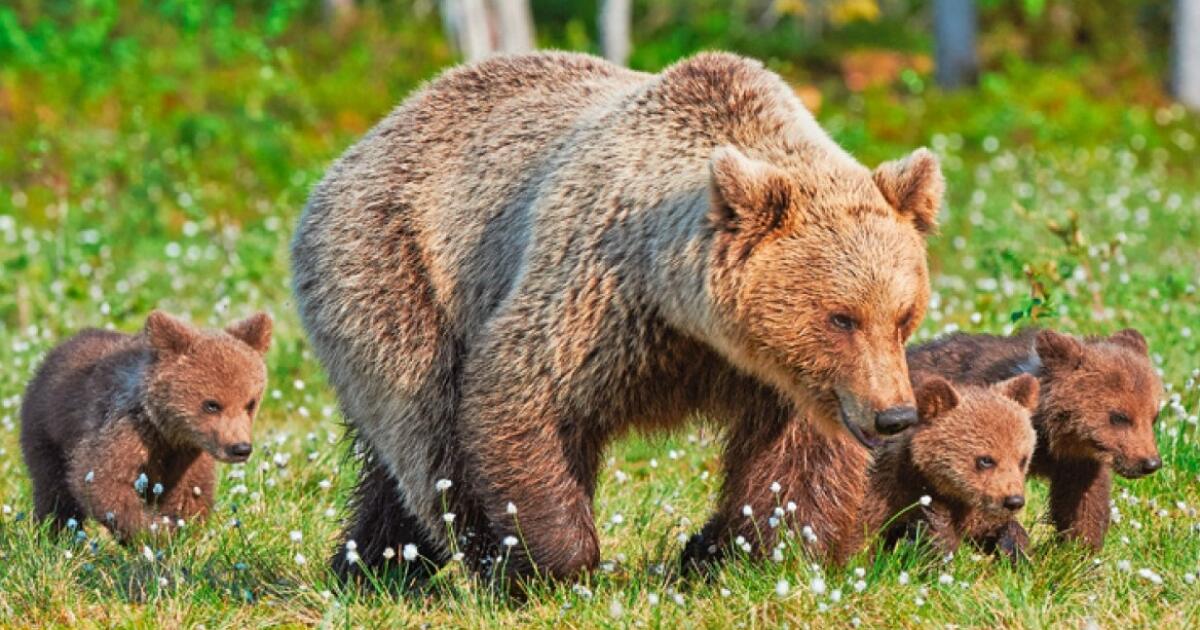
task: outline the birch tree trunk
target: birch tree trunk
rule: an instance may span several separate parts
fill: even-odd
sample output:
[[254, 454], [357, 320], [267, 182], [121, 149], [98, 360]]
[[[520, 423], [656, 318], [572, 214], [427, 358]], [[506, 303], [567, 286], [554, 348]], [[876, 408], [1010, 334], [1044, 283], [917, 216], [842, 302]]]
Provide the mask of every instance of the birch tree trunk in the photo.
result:
[[1183, 105], [1195, 111], [1200, 111], [1200, 0], [1176, 0], [1176, 13], [1174, 23], [1174, 49], [1173, 58], [1174, 74], [1172, 84], [1174, 95]]
[[471, 62], [483, 59], [495, 51], [487, 8], [484, 0], [441, 0], [440, 4], [444, 30], [448, 39], [453, 43], [466, 61]]
[[974, 0], [935, 0], [933, 6], [934, 11], [936, 80], [943, 88], [953, 89], [973, 84], [977, 78], [978, 66], [975, 48], [977, 23]]
[[605, 58], [614, 63], [621, 65], [626, 65], [631, 51], [631, 0], [602, 0], [599, 19], [602, 52]]
[[535, 47], [532, 15], [528, 0], [491, 0], [491, 7], [496, 18], [500, 42], [499, 49], [507, 53], [522, 53], [532, 51]]

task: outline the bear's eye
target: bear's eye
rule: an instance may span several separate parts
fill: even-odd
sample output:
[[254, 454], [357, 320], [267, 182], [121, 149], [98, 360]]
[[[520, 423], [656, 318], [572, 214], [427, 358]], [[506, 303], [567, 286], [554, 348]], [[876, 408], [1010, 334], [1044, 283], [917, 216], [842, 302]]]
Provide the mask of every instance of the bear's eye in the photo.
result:
[[245, 408], [248, 413], [253, 413], [255, 409], [257, 403], [256, 399], [251, 399], [247, 404]]
[[906, 334], [910, 329], [914, 316], [913, 310], [911, 308], [905, 312], [898, 322], [898, 329], [902, 334]]
[[202, 409], [205, 413], [210, 414], [219, 414], [222, 410], [222, 406], [217, 401], [213, 400], [207, 400], [202, 403]]
[[1114, 411], [1109, 413], [1109, 421], [1113, 426], [1126, 427], [1132, 425], [1132, 420], [1125, 413]]
[[996, 463], [992, 457], [988, 456], [981, 456], [976, 459], [976, 466], [978, 470], [985, 470], [990, 469], [995, 467]]
[[1020, 468], [1024, 469], [1027, 467], [1028, 463], [1028, 458], [1027, 456], [1023, 456], [1020, 460], [1019, 464]]
[[829, 320], [832, 325], [836, 328], [843, 331], [853, 331], [858, 327], [858, 323], [852, 316], [842, 313], [838, 313], [831, 316]]

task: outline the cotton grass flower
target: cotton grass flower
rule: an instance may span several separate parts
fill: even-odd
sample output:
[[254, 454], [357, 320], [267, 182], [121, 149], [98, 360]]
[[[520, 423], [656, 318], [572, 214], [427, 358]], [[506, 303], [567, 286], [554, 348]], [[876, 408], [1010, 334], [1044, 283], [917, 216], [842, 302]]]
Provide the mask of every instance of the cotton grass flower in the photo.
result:
[[810, 591], [814, 594], [819, 596], [825, 594], [828, 586], [822, 576], [815, 576], [810, 582]]
[[518, 544], [518, 540], [515, 536], [509, 535], [503, 538], [502, 542], [505, 547], [510, 548], [514, 547]]
[[435, 483], [435, 488], [439, 491], [445, 491], [452, 487], [453, 483], [450, 479], [440, 479]]
[[402, 550], [402, 556], [404, 560], [410, 562], [416, 560], [419, 556], [419, 551], [416, 545], [411, 543], [405, 545]]
[[790, 591], [790, 583], [785, 579], [780, 578], [775, 584], [775, 595], [780, 598], [786, 598]]

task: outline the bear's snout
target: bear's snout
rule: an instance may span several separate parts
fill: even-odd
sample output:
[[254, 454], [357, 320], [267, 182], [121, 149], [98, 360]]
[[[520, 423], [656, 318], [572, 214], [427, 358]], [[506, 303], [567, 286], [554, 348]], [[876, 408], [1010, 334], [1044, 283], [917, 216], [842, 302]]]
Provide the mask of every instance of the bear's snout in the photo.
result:
[[876, 431], [884, 435], [893, 435], [901, 432], [915, 424], [918, 420], [918, 414], [915, 407], [907, 406], [897, 406], [876, 413], [875, 420]]
[[1003, 503], [1004, 508], [1014, 512], [1023, 508], [1025, 504], [1025, 499], [1023, 495], [1009, 495], [1004, 498]]
[[239, 442], [225, 447], [225, 453], [229, 460], [234, 461], [245, 461], [249, 456], [253, 449], [252, 445], [247, 442]]

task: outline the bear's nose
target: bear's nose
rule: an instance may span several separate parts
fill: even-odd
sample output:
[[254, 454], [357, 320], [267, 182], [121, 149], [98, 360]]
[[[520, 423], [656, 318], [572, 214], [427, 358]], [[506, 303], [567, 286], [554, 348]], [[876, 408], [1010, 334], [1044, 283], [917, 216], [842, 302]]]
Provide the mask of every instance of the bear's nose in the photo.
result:
[[1021, 495], [1010, 495], [1004, 498], [1003, 503], [1004, 507], [1009, 510], [1014, 511], [1021, 509], [1025, 504], [1025, 498]]
[[893, 407], [877, 413], [875, 419], [876, 430], [882, 435], [892, 435], [900, 432], [915, 424], [919, 418], [915, 407], [902, 406], [900, 407]]
[[1141, 466], [1142, 474], [1150, 474], [1155, 472], [1162, 467], [1162, 463], [1161, 458], [1157, 457], [1142, 459]]
[[253, 448], [251, 444], [247, 442], [241, 442], [226, 447], [226, 452], [232, 457], [242, 459], [247, 458], [251, 453]]

